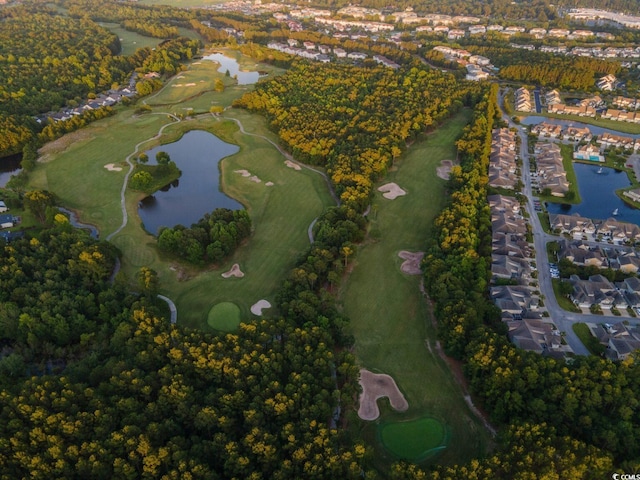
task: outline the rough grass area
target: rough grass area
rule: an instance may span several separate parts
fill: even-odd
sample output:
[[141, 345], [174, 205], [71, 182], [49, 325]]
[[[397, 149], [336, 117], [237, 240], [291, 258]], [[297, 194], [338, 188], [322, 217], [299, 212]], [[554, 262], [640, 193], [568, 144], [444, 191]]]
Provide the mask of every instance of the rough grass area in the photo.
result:
[[428, 416], [413, 420], [391, 423], [382, 423], [379, 428], [381, 442], [395, 458], [407, 460], [416, 463], [424, 461], [442, 451], [446, 448], [447, 433], [445, 425], [433, 417]]
[[209, 312], [207, 322], [213, 328], [220, 331], [229, 332], [235, 330], [239, 325], [241, 321], [240, 313], [240, 308], [235, 303], [229, 302], [221, 302], [212, 307]]
[[560, 293], [560, 287], [561, 279], [552, 279], [552, 283], [555, 296], [559, 306], [563, 309], [572, 312], [580, 313], [581, 311], [570, 299]]
[[[355, 353], [361, 366], [370, 370], [391, 375], [405, 395], [409, 405], [407, 413], [395, 413], [382, 402], [381, 417], [384, 421], [399, 421], [429, 415], [442, 419], [451, 429], [451, 446], [439, 458], [445, 462], [463, 463], [484, 453], [490, 437], [474, 415], [470, 412], [450, 371], [435, 351], [436, 333], [431, 321], [428, 304], [420, 290], [421, 276], [409, 276], [399, 271], [402, 260], [397, 255], [400, 250], [423, 251], [431, 232], [434, 219], [446, 202], [445, 181], [436, 176], [436, 169], [442, 160], [456, 158], [455, 141], [470, 118], [469, 111], [463, 111], [438, 130], [414, 144], [385, 178], [383, 183], [396, 182], [408, 194], [390, 201], [376, 191], [370, 215], [371, 223], [368, 238], [358, 250], [352, 272], [341, 291], [341, 302], [345, 313], [350, 319], [349, 329], [356, 339]], [[372, 443], [377, 444], [376, 425], [357, 422], [352, 424]], [[383, 469], [393, 462], [393, 458], [378, 444], [376, 460]]]

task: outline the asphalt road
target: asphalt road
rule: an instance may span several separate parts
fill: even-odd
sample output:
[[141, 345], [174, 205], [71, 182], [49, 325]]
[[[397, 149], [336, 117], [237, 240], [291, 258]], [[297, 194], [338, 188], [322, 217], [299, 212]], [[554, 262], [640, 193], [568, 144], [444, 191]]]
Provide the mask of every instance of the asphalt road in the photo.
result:
[[[565, 333], [565, 340], [577, 355], [589, 355], [588, 351], [574, 332], [572, 326], [578, 322], [617, 323], [621, 321], [621, 316], [605, 315], [593, 315], [569, 312], [561, 308], [556, 299], [553, 289], [546, 248], [548, 242], [559, 240], [563, 237], [547, 234], [543, 229], [534, 206], [535, 198], [532, 191], [527, 137], [526, 128], [515, 124], [503, 111], [503, 119], [508, 123], [509, 127], [517, 129], [521, 141], [520, 150], [520, 155], [522, 162], [522, 169], [523, 194], [527, 199], [526, 209], [531, 213], [529, 218], [531, 223], [534, 241], [536, 264], [538, 276], [539, 290], [544, 297], [544, 304], [551, 318], [560, 331]], [[640, 324], [640, 319], [624, 317], [630, 324]], [[612, 246], [607, 243], [589, 242], [606, 247]], [[500, 101], [502, 107], [502, 95]]]

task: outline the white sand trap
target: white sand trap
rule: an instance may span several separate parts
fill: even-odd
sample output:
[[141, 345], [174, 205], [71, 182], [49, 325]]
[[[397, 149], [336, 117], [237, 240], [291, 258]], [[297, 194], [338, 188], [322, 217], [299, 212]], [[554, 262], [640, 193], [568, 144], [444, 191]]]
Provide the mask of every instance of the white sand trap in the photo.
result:
[[253, 314], [257, 316], [262, 316], [262, 312], [263, 310], [271, 307], [271, 303], [266, 300], [262, 299], [252, 305], [250, 309]]
[[454, 166], [454, 162], [451, 160], [442, 160], [441, 165], [436, 169], [438, 177], [443, 179], [445, 180], [449, 180], [452, 168]]
[[195, 62], [191, 65], [199, 65], [202, 63], [200, 62]]
[[108, 163], [103, 167], [109, 171], [118, 171], [116, 172], [122, 171], [122, 167], [116, 165], [112, 163]]
[[287, 160], [284, 162], [287, 167], [292, 168], [295, 170], [301, 170], [301, 166], [289, 160]]
[[358, 411], [358, 416], [364, 420], [374, 420], [378, 418], [380, 414], [377, 402], [378, 398], [387, 397], [392, 408], [397, 411], [402, 412], [408, 410], [408, 403], [391, 376], [384, 374], [375, 374], [365, 369], [361, 369], [359, 382], [362, 387], [362, 392], [359, 399], [360, 404]]
[[420, 268], [420, 264], [425, 254], [424, 252], [417, 252], [413, 253], [408, 251], [401, 251], [397, 254], [401, 259], [405, 260], [401, 266], [401, 271], [409, 275], [419, 275], [422, 273]]
[[181, 87], [184, 85], [180, 84], [172, 84], [174, 85], [170, 85], [175, 88], [176, 87]]
[[388, 183], [378, 188], [378, 191], [383, 192], [383, 197], [392, 200], [396, 199], [397, 197], [406, 195], [406, 192], [402, 189], [395, 183]]
[[176, 75], [176, 79], [181, 79], [185, 77], [182, 75], [178, 75], [177, 77]]
[[235, 170], [234, 173], [236, 173], [240, 174], [244, 177], [250, 177], [251, 175], [251, 173], [249, 171], [245, 170]]
[[221, 274], [222, 277], [225, 278], [235, 277], [240, 278], [244, 277], [245, 274], [240, 270], [239, 263], [238, 265], [237, 263], [232, 266], [230, 270]]
[[261, 183], [261, 179], [255, 175], [250, 177], [250, 180], [257, 183]]
[[183, 86], [187, 87], [191, 87], [196, 85], [196, 83], [188, 83]]
[[265, 185], [266, 186], [268, 186], [269, 187], [274, 185], [274, 183], [269, 181], [270, 182], [266, 182]]

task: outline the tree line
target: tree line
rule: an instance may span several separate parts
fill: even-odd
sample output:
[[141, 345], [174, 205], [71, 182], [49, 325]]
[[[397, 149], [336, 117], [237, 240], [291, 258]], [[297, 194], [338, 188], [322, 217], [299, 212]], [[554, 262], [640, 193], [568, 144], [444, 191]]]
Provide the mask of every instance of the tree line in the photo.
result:
[[[616, 363], [594, 357], [576, 357], [567, 362], [521, 350], [508, 341], [499, 313], [487, 297], [487, 284], [490, 277], [490, 219], [486, 198], [486, 179], [491, 130], [497, 115], [497, 85], [494, 85], [486, 100], [478, 104], [474, 121], [458, 143], [462, 166], [454, 168], [451, 183], [451, 203], [436, 220], [436, 232], [424, 262], [425, 285], [434, 305], [434, 313], [439, 323], [439, 335], [448, 354], [463, 361], [465, 374], [473, 391], [494, 422], [511, 433], [501, 438], [501, 446], [496, 456], [469, 465], [438, 469], [430, 473], [407, 467], [399, 468], [398, 478], [457, 478], [461, 474], [502, 478], [524, 478], [533, 471], [537, 475], [574, 471], [581, 479], [608, 475], [613, 465], [634, 465], [624, 462], [639, 457], [640, 439], [636, 433], [640, 420], [637, 397], [640, 390], [640, 369], [634, 358]], [[569, 464], [562, 462], [541, 463], [531, 445], [536, 445], [551, 452], [573, 450], [573, 456], [564, 458]], [[509, 463], [516, 457], [524, 461], [520, 464]], [[531, 430], [544, 433], [531, 435]]]
[[460, 89], [452, 76], [417, 65], [396, 70], [375, 65], [360, 67], [350, 65], [297, 62], [287, 73], [269, 81], [260, 83], [251, 91], [233, 104], [265, 115], [287, 149], [297, 158], [307, 163], [325, 167], [342, 202], [362, 211], [369, 203], [373, 182], [382, 176], [406, 148], [406, 144], [437, 125], [453, 110], [461, 106], [465, 95], [473, 88]]

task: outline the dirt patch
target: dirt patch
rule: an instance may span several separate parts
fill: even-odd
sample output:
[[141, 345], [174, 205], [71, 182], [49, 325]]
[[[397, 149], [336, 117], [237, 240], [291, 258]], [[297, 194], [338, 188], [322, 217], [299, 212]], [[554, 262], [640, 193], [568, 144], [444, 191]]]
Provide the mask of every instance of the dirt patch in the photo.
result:
[[253, 314], [257, 316], [262, 316], [262, 312], [263, 310], [271, 307], [271, 303], [266, 300], [262, 299], [252, 305], [250, 309]]
[[378, 188], [378, 191], [383, 192], [383, 197], [392, 200], [396, 199], [397, 197], [406, 195], [406, 192], [395, 183], [388, 183]]
[[266, 182], [265, 185], [266, 186], [268, 186], [269, 187], [274, 185], [274, 183], [269, 181], [270, 182]]
[[442, 161], [439, 167], [437, 167], [437, 176], [445, 180], [449, 180], [451, 172], [452, 169], [454, 165], [457, 165], [451, 160], [442, 160]]
[[362, 387], [362, 392], [359, 399], [360, 403], [358, 411], [358, 416], [364, 420], [374, 420], [378, 418], [380, 414], [377, 402], [378, 398], [387, 397], [392, 408], [401, 412], [408, 410], [408, 403], [391, 376], [384, 374], [375, 374], [365, 369], [361, 369], [359, 382]]
[[122, 167], [118, 166], [117, 166], [113, 163], [108, 163], [103, 167], [109, 171], [115, 171], [117, 172], [122, 171]]
[[286, 166], [295, 170], [301, 170], [302, 167], [296, 163], [292, 161], [288, 160], [284, 160], [286, 161], [284, 162]]
[[234, 173], [237, 173], [243, 176], [244, 177], [251, 177], [252, 175], [249, 171], [245, 170], [234, 170]]
[[240, 266], [237, 263], [232, 266], [230, 270], [221, 274], [222, 277], [225, 278], [235, 277], [240, 278], [244, 277], [245, 274], [240, 270]]
[[261, 183], [261, 179], [255, 175], [250, 177], [250, 180], [256, 183]]
[[401, 266], [401, 271], [409, 275], [419, 275], [422, 273], [420, 268], [420, 264], [425, 254], [424, 252], [417, 252], [413, 253], [408, 251], [401, 251], [397, 254], [401, 259], [405, 260]]

